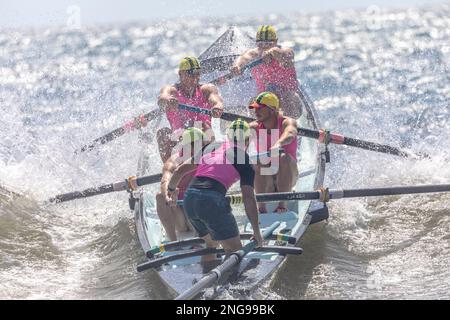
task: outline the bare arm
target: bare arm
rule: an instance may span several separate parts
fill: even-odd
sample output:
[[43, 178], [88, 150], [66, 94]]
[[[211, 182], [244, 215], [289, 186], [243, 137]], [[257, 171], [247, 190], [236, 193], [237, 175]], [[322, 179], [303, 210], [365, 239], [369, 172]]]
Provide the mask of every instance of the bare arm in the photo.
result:
[[273, 56], [276, 60], [278, 60], [283, 67], [288, 68], [293, 67], [295, 66], [294, 61], [294, 52], [291, 48], [287, 48], [273, 47], [264, 54]]
[[247, 50], [244, 54], [237, 58], [238, 59], [234, 62], [234, 66], [242, 67], [243, 66], [247, 64], [254, 59], [258, 57], [258, 53], [257, 49], [249, 49], [251, 50]]
[[157, 103], [161, 108], [162, 110], [167, 111], [172, 111], [177, 110], [178, 103], [178, 99], [176, 97], [176, 87], [173, 85], [167, 85], [160, 90], [160, 92]]
[[244, 54], [237, 58], [233, 65], [230, 71], [234, 74], [240, 74], [241, 72], [241, 68], [247, 64], [251, 61], [255, 59], [259, 56], [258, 50], [256, 49], [251, 49], [247, 51]]
[[197, 168], [197, 164], [193, 164], [193, 158], [190, 158], [183, 163], [174, 170], [173, 174], [167, 184], [168, 193], [171, 193], [169, 189], [174, 189], [176, 188], [183, 177], [183, 176]]
[[241, 188], [243, 197], [243, 201], [246, 213], [252, 227], [254, 236], [258, 243], [258, 246], [262, 246], [262, 239], [260, 230], [259, 225], [259, 220], [258, 213], [255, 196], [254, 189], [252, 186], [244, 185]]
[[283, 132], [278, 140], [272, 147], [272, 149], [279, 148], [280, 148], [285, 145], [287, 145], [293, 141], [297, 135], [297, 124], [295, 120], [290, 118], [286, 118], [283, 122], [282, 127], [283, 128]]
[[162, 174], [161, 185], [161, 192], [165, 197], [167, 194], [167, 189], [168, 183], [172, 176], [176, 168], [176, 163], [171, 159], [173, 158], [169, 158], [169, 160], [164, 163]]
[[219, 118], [223, 110], [223, 100], [216, 86], [212, 84], [205, 84], [200, 87], [204, 96], [212, 106], [213, 116], [214, 116], [218, 115], [214, 113], [220, 113]]

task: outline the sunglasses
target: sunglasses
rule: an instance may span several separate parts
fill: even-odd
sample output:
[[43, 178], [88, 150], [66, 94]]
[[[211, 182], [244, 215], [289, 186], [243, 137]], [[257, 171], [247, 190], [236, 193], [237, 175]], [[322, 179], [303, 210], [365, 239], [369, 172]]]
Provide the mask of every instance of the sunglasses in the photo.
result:
[[192, 76], [190, 77], [195, 76], [200, 76], [201, 72], [200, 69], [192, 69], [190, 70], [186, 70], [187, 75]]
[[256, 44], [259, 45], [271, 45], [275, 43], [275, 41], [273, 40], [268, 41], [262, 40], [256, 41]]
[[270, 107], [264, 104], [260, 103], [258, 103], [258, 107], [254, 108], [256, 107], [252, 107], [251, 109], [257, 110], [257, 109], [270, 108]]

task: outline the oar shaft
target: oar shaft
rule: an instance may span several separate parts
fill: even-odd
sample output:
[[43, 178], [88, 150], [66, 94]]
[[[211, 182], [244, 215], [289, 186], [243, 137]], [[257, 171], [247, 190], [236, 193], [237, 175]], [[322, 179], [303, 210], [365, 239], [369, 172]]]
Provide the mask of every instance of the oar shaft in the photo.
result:
[[[330, 199], [335, 199], [361, 197], [380, 196], [400, 195], [426, 193], [450, 192], [450, 184], [439, 184], [437, 185], [400, 186], [396, 187], [375, 188], [355, 189], [351, 189], [341, 190], [337, 189], [333, 190], [329, 190], [326, 196]], [[255, 199], [259, 202], [268, 202], [298, 200], [296, 201], [307, 200], [311, 200], [324, 199], [325, 190], [320, 191], [300, 192], [287, 192], [273, 193], [257, 194]], [[239, 194], [234, 195], [227, 195], [226, 198], [231, 204], [239, 204], [243, 203], [243, 197]], [[183, 205], [183, 200], [178, 200], [177, 205]]]
[[343, 143], [344, 145], [356, 147], [368, 150], [384, 153], [400, 156], [405, 157], [409, 157], [408, 153], [405, 152], [397, 148], [387, 145], [380, 144], [353, 138], [345, 137]]
[[[197, 107], [183, 104], [179, 104], [178, 107], [180, 110], [184, 110], [202, 114], [205, 114], [211, 116], [211, 110]], [[254, 121], [254, 119], [250, 117], [233, 114], [231, 113], [223, 112], [221, 118], [222, 120], [229, 121], [233, 121], [237, 119], [238, 118], [240, 118], [248, 122]]]
[[161, 112], [160, 109], [156, 109], [148, 113], [141, 115], [132, 120], [121, 127], [114, 130], [94, 140], [88, 145], [83, 146], [80, 150], [75, 152], [76, 153], [80, 152], [89, 151], [93, 149], [99, 145], [104, 144], [117, 138], [123, 135], [127, 132], [137, 128], [141, 128], [141, 127], [146, 125], [146, 122], [150, 121], [154, 118]]
[[[298, 128], [298, 135], [318, 140], [324, 143], [324, 138], [328, 133], [329, 137], [329, 141], [326, 143], [342, 144], [367, 150], [390, 154], [405, 157], [409, 157], [408, 153], [397, 148], [387, 145], [346, 137], [339, 134], [330, 133], [323, 130], [314, 130], [306, 128]], [[255, 119], [251, 117], [231, 113], [223, 112], [221, 118], [226, 121], [233, 121], [240, 118], [248, 122], [254, 121]], [[192, 106], [180, 105], [180, 109], [182, 109], [194, 112], [206, 114], [210, 115], [212, 113], [208, 110]]]
[[147, 176], [141, 177], [136, 179], [136, 182], [137, 186], [142, 186], [154, 183], [160, 182], [162, 178], [162, 174], [156, 174], [154, 175]]
[[352, 189], [342, 190], [330, 190], [330, 199], [346, 198], [359, 197], [382, 196], [413, 194], [427, 193], [450, 192], [450, 184], [441, 184], [439, 185], [427, 185], [409, 186], [405, 186], [381, 188]]
[[125, 133], [125, 129], [122, 127], [120, 127], [109, 133], [92, 141], [92, 143], [88, 145], [81, 147], [79, 151], [77, 149], [76, 153], [80, 152], [89, 151], [93, 149], [98, 145], [107, 143], [107, 142], [111, 141]]
[[126, 188], [126, 182], [120, 182], [118, 183], [108, 184], [94, 188], [90, 188], [82, 191], [78, 191], [62, 194], [57, 195], [53, 198], [49, 199], [49, 202], [54, 202], [58, 203], [76, 199], [85, 198], [93, 196], [112, 192], [116, 191], [125, 190]]
[[[49, 199], [49, 202], [54, 202], [58, 203], [72, 200], [76, 199], [85, 198], [97, 195], [118, 191], [128, 190], [128, 179], [123, 181], [109, 184], [93, 188], [86, 189], [82, 191], [77, 191], [58, 195], [53, 198]], [[162, 174], [156, 174], [154, 175], [146, 176], [138, 178], [134, 178], [137, 186], [142, 186], [150, 184], [159, 182], [162, 178]]]
[[[210, 82], [213, 84], [216, 85], [222, 84], [224, 80], [229, 80], [237, 76], [232, 73], [231, 72], [223, 76], [217, 78]], [[263, 62], [262, 58], [261, 58], [254, 60], [255, 61], [249, 63], [241, 68], [241, 73], [245, 72], [245, 71], [254, 67], [262, 63]]]

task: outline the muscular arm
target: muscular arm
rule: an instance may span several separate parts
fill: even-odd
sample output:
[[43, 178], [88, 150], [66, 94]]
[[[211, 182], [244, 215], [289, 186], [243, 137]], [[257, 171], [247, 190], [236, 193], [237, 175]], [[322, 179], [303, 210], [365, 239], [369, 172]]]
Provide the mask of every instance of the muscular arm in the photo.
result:
[[216, 86], [212, 84], [205, 84], [200, 87], [204, 96], [213, 107], [213, 108], [217, 108], [223, 110], [223, 100]]
[[283, 122], [282, 127], [283, 128], [283, 132], [278, 140], [273, 146], [272, 148], [281, 147], [285, 145], [287, 145], [293, 141], [297, 135], [297, 124], [295, 120], [290, 118], [286, 118]]
[[162, 174], [161, 185], [161, 192], [165, 197], [167, 194], [167, 187], [168, 183], [172, 176], [176, 168], [176, 164], [171, 157], [169, 160], [164, 163]]
[[197, 168], [198, 164], [193, 163], [193, 158], [191, 158], [187, 160], [182, 164], [175, 169], [172, 176], [167, 184], [167, 188], [168, 187], [176, 188], [183, 177], [183, 176]]
[[173, 85], [167, 85], [160, 90], [160, 93], [157, 102], [158, 106], [160, 106], [162, 110], [167, 111], [168, 111], [168, 108], [174, 108], [178, 104], [178, 100], [176, 97], [176, 87]]
[[244, 54], [237, 58], [233, 65], [234, 67], [238, 66], [236, 67], [242, 68], [242, 67], [258, 57], [258, 50], [256, 49], [251, 49], [247, 51]]
[[271, 49], [270, 49], [272, 56], [277, 60], [278, 60], [283, 67], [288, 68], [294, 67], [294, 51], [290, 48], [285, 48], [275, 47]]

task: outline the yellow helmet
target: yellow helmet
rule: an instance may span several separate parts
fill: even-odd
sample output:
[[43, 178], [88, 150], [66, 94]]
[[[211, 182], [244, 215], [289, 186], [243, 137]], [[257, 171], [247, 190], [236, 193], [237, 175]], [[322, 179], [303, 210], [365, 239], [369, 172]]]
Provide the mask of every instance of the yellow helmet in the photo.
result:
[[227, 132], [227, 136], [229, 140], [234, 141], [232, 140], [239, 141], [243, 141], [249, 137], [250, 137], [250, 127], [248, 123], [240, 118], [238, 118], [238, 119], [232, 122], [228, 128]]
[[183, 133], [181, 139], [181, 144], [184, 145], [190, 144], [199, 141], [203, 141], [204, 135], [203, 131], [200, 129], [193, 127], [191, 127], [183, 131]]
[[256, 109], [265, 106], [267, 106], [277, 111], [279, 110], [279, 100], [277, 96], [274, 93], [270, 92], [262, 92], [257, 96], [249, 106], [250, 109]]
[[263, 25], [259, 27], [256, 36], [256, 41], [273, 41], [277, 40], [277, 36], [276, 31], [274, 27], [270, 25]]
[[198, 69], [201, 69], [200, 63], [198, 59], [197, 58], [192, 56], [189, 56], [182, 59], [179, 64], [179, 71], [186, 71]]

